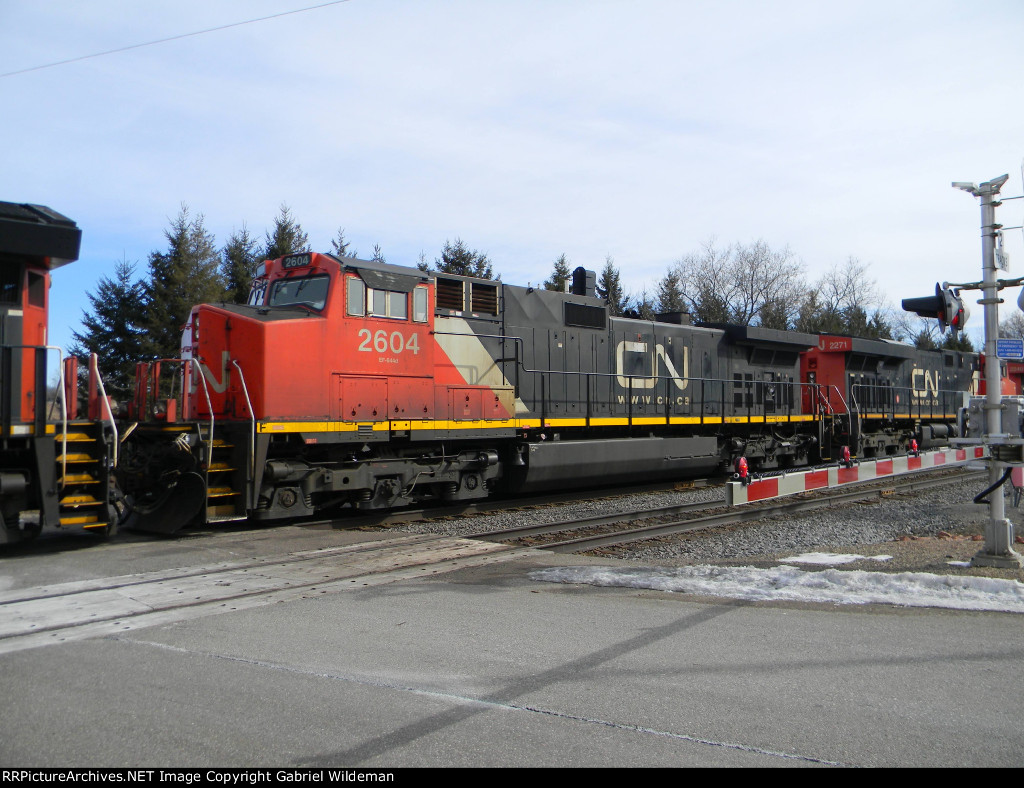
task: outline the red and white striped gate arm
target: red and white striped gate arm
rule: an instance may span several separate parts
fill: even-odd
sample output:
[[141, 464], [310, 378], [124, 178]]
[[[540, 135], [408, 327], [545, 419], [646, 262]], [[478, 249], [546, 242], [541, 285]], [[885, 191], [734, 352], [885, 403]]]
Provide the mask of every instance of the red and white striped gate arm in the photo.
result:
[[745, 486], [739, 481], [730, 481], [727, 485], [727, 504], [731, 506], [838, 486], [919, 471], [946, 465], [953, 466], [982, 458], [985, 454], [985, 447], [971, 447], [964, 449], [950, 449], [922, 452], [917, 456], [901, 456], [881, 459], [860, 461], [849, 468], [837, 466], [812, 470], [788, 472], [782, 475], [753, 479]]

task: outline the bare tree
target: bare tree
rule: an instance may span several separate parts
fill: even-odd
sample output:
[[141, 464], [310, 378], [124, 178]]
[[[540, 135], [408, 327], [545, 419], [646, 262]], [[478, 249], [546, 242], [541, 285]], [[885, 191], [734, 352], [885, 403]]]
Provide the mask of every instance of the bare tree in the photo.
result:
[[677, 279], [684, 303], [697, 321], [702, 323], [729, 322], [749, 325], [760, 323], [766, 314], [772, 326], [788, 326], [795, 319], [805, 286], [801, 264], [788, 248], [774, 250], [761, 240], [748, 245], [735, 244], [721, 249], [712, 239], [705, 243], [701, 251], [684, 256], [670, 268], [669, 274]]
[[799, 298], [805, 287], [802, 272], [802, 267], [788, 247], [774, 251], [761, 239], [750, 245], [735, 247], [733, 267], [738, 297], [737, 303], [732, 307], [732, 316], [735, 322], [743, 324], [758, 322], [765, 304], [771, 304], [776, 321], [780, 312], [788, 318], [788, 312], [795, 313], [799, 303]]
[[1009, 316], [1000, 322], [999, 327], [999, 336], [1007, 338], [1020, 338], [1024, 337], [1024, 313], [1019, 310], [1014, 310]]
[[885, 304], [878, 283], [868, 275], [869, 266], [851, 256], [845, 263], [836, 265], [819, 279], [806, 294], [801, 304], [795, 326], [798, 330], [813, 333], [836, 333], [881, 338], [895, 338], [899, 334], [906, 338], [915, 337], [921, 333], [921, 327], [899, 320], [892, 308]]

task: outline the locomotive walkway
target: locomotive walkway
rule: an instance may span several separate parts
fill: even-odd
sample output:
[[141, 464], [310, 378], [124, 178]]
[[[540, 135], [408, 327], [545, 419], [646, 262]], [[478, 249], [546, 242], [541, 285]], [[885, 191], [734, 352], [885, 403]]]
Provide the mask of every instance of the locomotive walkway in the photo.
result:
[[544, 567], [604, 565], [599, 559], [443, 538], [304, 528], [275, 528], [192, 539], [127, 541], [78, 549], [64, 540], [50, 552], [19, 551], [0, 558], [0, 680], [7, 725], [0, 743], [1, 766], [1022, 766], [1024, 754], [1015, 679], [1024, 660], [1020, 615], [917, 608], [744, 602], [654, 591], [537, 582], [529, 574]]

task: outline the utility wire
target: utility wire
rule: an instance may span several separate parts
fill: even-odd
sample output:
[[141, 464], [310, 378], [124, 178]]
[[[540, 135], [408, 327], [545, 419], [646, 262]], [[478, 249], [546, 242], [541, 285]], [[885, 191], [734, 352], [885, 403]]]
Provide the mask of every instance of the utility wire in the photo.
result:
[[318, 9], [343, 3], [350, 0], [330, 0], [313, 6], [282, 12], [259, 18], [242, 21], [169, 37], [72, 58], [4, 73], [0, 73], [0, 78], [12, 76], [68, 64], [85, 60], [187, 38], [295, 14]]

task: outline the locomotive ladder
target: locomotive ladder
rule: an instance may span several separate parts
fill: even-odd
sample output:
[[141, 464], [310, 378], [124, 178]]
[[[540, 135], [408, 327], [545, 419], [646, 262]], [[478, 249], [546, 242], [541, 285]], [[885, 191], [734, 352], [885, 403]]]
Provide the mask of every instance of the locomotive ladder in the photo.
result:
[[206, 501], [205, 514], [207, 522], [220, 522], [246, 518], [247, 508], [245, 492], [253, 471], [252, 451], [255, 444], [255, 421], [251, 402], [241, 367], [232, 359], [232, 365], [236, 368], [250, 414], [250, 427], [249, 446], [240, 430], [222, 426], [215, 437], [212, 417], [208, 429], [208, 434], [204, 439], [202, 426], [198, 427], [201, 443], [206, 446], [207, 458], [205, 470], [206, 490]]
[[223, 521], [243, 518], [247, 515], [243, 492], [245, 483], [244, 464], [239, 462], [239, 447], [224, 437], [215, 437], [212, 442], [212, 454], [206, 466], [206, 521]]
[[60, 473], [58, 484], [60, 490], [59, 505], [59, 522], [61, 526], [79, 526], [86, 529], [100, 529], [109, 527], [112, 514], [107, 507], [109, 497], [108, 446], [104, 439], [102, 423], [87, 421], [69, 423], [67, 433], [56, 438], [57, 452], [56, 463]]
[[[850, 411], [841, 393], [835, 386], [827, 387], [816, 385], [816, 404], [817, 410], [820, 415], [819, 422], [819, 453], [822, 460], [832, 460], [832, 439], [836, 433], [836, 424], [843, 422], [843, 414], [837, 414], [831, 402], [831, 389], [834, 389], [847, 414], [850, 415]], [[826, 419], [828, 419], [828, 439], [826, 439]]]

